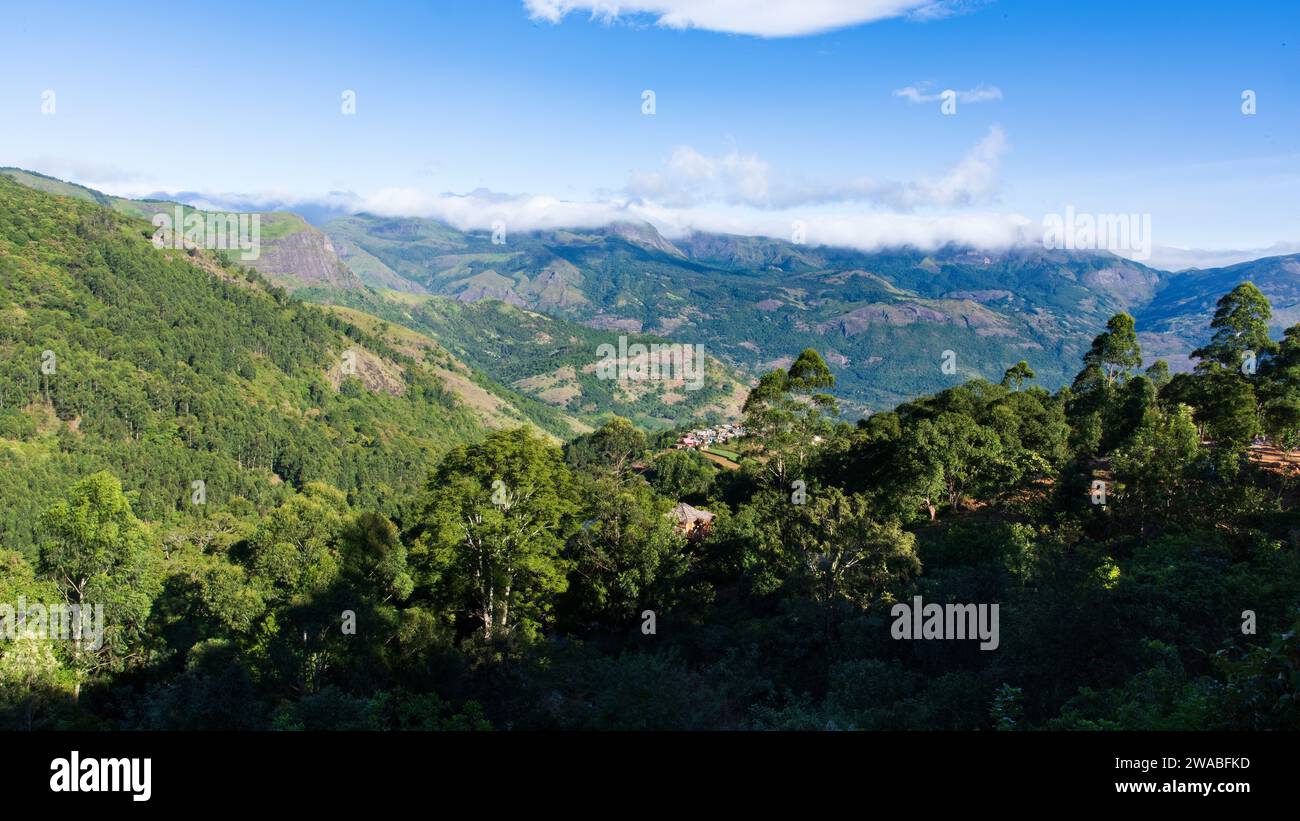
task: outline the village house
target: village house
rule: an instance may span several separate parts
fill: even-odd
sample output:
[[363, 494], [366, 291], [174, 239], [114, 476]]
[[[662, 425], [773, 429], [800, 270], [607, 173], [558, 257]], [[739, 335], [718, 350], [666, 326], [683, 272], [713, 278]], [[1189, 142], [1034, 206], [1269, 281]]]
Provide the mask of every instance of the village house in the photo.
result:
[[703, 538], [708, 532], [716, 516], [709, 511], [697, 508], [683, 502], [674, 507], [667, 515], [675, 521], [674, 530], [690, 539]]

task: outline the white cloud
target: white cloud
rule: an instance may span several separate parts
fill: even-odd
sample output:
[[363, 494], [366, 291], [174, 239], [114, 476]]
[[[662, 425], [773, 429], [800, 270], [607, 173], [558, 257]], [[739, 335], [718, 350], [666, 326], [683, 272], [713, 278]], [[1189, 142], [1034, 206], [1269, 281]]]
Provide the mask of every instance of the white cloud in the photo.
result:
[[1001, 158], [1006, 148], [1006, 136], [1000, 127], [992, 126], [987, 135], [958, 162], [936, 178], [904, 182], [874, 179], [867, 177], [831, 182], [773, 179], [768, 163], [755, 154], [744, 154], [735, 149], [723, 155], [707, 156], [688, 146], [677, 147], [661, 171], [634, 171], [624, 191], [629, 197], [672, 207], [686, 207], [709, 203], [777, 209], [836, 203], [871, 203], [901, 210], [929, 207], [953, 207], [973, 204], [989, 199], [996, 191]]
[[387, 188], [365, 195], [338, 192], [315, 198], [288, 198], [278, 195], [233, 195], [185, 198], [190, 204], [224, 210], [243, 210], [262, 206], [291, 210], [333, 213], [363, 213], [392, 217], [421, 217], [439, 220], [463, 231], [490, 231], [498, 220], [504, 222], [509, 232], [566, 229], [598, 228], [625, 221], [649, 223], [670, 239], [702, 231], [791, 240], [795, 223], [801, 225], [807, 243], [870, 250], [908, 245], [928, 250], [952, 243], [993, 250], [1040, 241], [1040, 225], [1019, 214], [975, 213], [924, 215], [884, 213], [841, 207], [760, 209], [749, 205], [670, 205], [658, 202], [617, 199], [574, 201], [543, 195], [502, 193], [481, 189], [464, 194], [431, 194], [414, 188]]
[[885, 247], [912, 246], [928, 251], [949, 244], [958, 244], [993, 250], [1039, 242], [1041, 232], [1038, 225], [1023, 215], [1003, 213], [971, 213], [940, 215], [919, 215], [839, 210], [833, 212], [773, 211], [697, 209], [677, 209], [643, 204], [629, 209], [635, 215], [654, 225], [670, 239], [697, 231], [767, 237], [790, 240], [796, 223], [802, 226], [807, 244], [843, 247], [869, 251]]
[[447, 193], [431, 195], [413, 189], [389, 188], [355, 200], [351, 210], [385, 216], [418, 216], [440, 220], [460, 230], [490, 230], [494, 222], [502, 220], [510, 231], [551, 230], [561, 228], [594, 228], [630, 218], [628, 210], [621, 203], [598, 201], [570, 201], [544, 195], [508, 195], [481, 189], [463, 195]]
[[625, 190], [630, 196], [654, 201], [673, 206], [685, 206], [708, 201], [730, 204], [766, 205], [770, 200], [769, 166], [755, 154], [743, 154], [735, 149], [724, 155], [706, 156], [687, 145], [674, 150], [662, 171], [633, 171]]
[[[928, 216], [872, 212], [840, 208], [831, 210], [759, 209], [748, 206], [726, 207], [684, 207], [637, 201], [566, 201], [554, 197], [524, 194], [514, 196], [480, 189], [466, 194], [427, 194], [414, 189], [390, 188], [365, 196], [347, 195], [346, 210], [385, 216], [423, 217], [443, 221], [463, 231], [488, 231], [500, 219], [510, 232], [575, 228], [598, 228], [622, 221], [649, 222], [671, 240], [699, 231], [790, 239], [796, 222], [800, 223], [809, 245], [830, 245], [867, 250], [908, 245], [928, 250], [952, 243], [987, 249], [1000, 249], [1040, 240], [1038, 224], [1019, 214], [977, 213]], [[334, 206], [344, 205], [338, 194], [331, 200]]]
[[907, 16], [919, 19], [936, 19], [954, 13], [966, 4], [952, 0], [629, 0], [623, 3], [612, 0], [524, 0], [524, 5], [532, 19], [558, 23], [571, 12], [587, 12], [594, 18], [610, 22], [622, 18], [650, 17], [661, 27], [676, 29], [698, 28], [712, 31], [766, 37], [781, 37], [809, 35], [886, 19]]
[[[496, 221], [503, 221], [510, 232], [604, 227], [616, 222], [637, 221], [651, 223], [670, 240], [697, 231], [791, 239], [795, 224], [800, 223], [807, 243], [870, 251], [908, 245], [927, 251], [955, 243], [989, 251], [1021, 246], [1041, 247], [1041, 223], [1017, 213], [971, 212], [927, 215], [875, 212], [839, 205], [759, 207], [749, 204], [670, 204], [655, 201], [614, 199], [575, 201], [544, 195], [508, 194], [481, 189], [464, 194], [433, 194], [414, 188], [385, 188], [363, 196], [349, 191], [308, 197], [279, 191], [248, 194], [201, 194], [151, 186], [143, 194], [126, 191], [139, 183], [107, 185], [99, 189], [121, 196], [158, 196], [213, 210], [289, 210], [322, 218], [362, 212], [391, 217], [421, 217], [439, 220], [463, 231], [490, 231]], [[1300, 252], [1300, 243], [1280, 242], [1266, 248], [1216, 251], [1156, 247], [1146, 263], [1169, 271], [1190, 267], [1216, 267], [1268, 256]], [[953, 199], [955, 192], [981, 186], [988, 157], [1000, 150], [1001, 132], [994, 131], [940, 181], [901, 187], [900, 191], [916, 191], [912, 198]], [[734, 170], [745, 165], [741, 160], [723, 164], [683, 152], [677, 166], [698, 176], [745, 173]], [[93, 179], [68, 175], [65, 179], [89, 185]], [[111, 175], [137, 179], [133, 173]], [[852, 182], [845, 190], [857, 190]]]
[[[798, 222], [808, 243], [869, 250], [906, 245], [928, 250], [954, 243], [993, 251], [1016, 246], [1041, 247], [1042, 224], [1017, 213], [955, 210], [989, 200], [996, 191], [999, 161], [1006, 148], [1006, 136], [995, 126], [958, 163], [932, 177], [905, 183], [862, 179], [831, 183], [793, 183], [777, 177], [762, 158], [735, 150], [713, 157], [688, 148], [677, 149], [659, 173], [634, 175], [628, 191], [587, 200], [568, 200], [548, 195], [503, 193], [480, 189], [463, 194], [435, 193], [412, 187], [386, 188], [367, 193], [334, 192], [318, 195], [281, 191], [231, 194], [199, 193], [116, 168], [42, 158], [25, 166], [121, 196], [159, 196], [217, 210], [292, 210], [320, 223], [337, 215], [365, 212], [383, 216], [433, 218], [465, 231], [486, 231], [502, 220], [510, 231], [597, 228], [624, 221], [645, 221], [671, 239], [699, 231], [790, 239]], [[1213, 250], [1155, 247], [1146, 264], [1169, 270], [1216, 267], [1268, 256], [1300, 252], [1300, 242], [1280, 242], [1268, 247]]]
[[958, 103], [968, 104], [1000, 100], [1004, 99], [1001, 89], [995, 86], [987, 86], [981, 83], [974, 88], [966, 90], [946, 90], [935, 92], [931, 83], [920, 83], [913, 86], [908, 86], [894, 91], [893, 96], [905, 98], [913, 103], [927, 103], [940, 101], [947, 91], [953, 91]]

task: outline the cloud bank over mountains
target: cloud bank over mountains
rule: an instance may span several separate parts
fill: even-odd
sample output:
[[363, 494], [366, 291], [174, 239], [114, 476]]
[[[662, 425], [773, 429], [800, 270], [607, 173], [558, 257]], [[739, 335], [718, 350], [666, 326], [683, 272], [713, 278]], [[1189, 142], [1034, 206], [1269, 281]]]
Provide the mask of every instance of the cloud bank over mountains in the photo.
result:
[[[840, 209], [764, 209], [752, 207], [669, 206], [651, 201], [569, 201], [547, 195], [509, 194], [480, 189], [463, 194], [448, 193], [432, 194], [409, 188], [389, 188], [365, 195], [339, 191], [319, 198], [286, 198], [237, 195], [172, 195], [196, 207], [214, 210], [293, 210], [315, 221], [359, 212], [391, 217], [419, 217], [439, 220], [463, 231], [489, 231], [500, 221], [511, 232], [565, 229], [596, 229], [620, 222], [647, 222], [671, 240], [698, 231], [768, 237], [790, 241], [798, 234], [807, 244], [832, 245], [868, 250], [908, 245], [930, 250], [953, 242], [993, 250], [1038, 241], [1042, 234], [1037, 222], [1021, 215], [989, 212], [931, 215]], [[155, 195], [166, 199], [165, 191]]]
[[[339, 216], [361, 213], [390, 217], [418, 217], [439, 220], [463, 231], [488, 231], [503, 223], [508, 232], [567, 229], [596, 229], [620, 222], [646, 222], [672, 240], [697, 231], [766, 237], [869, 251], [908, 245], [927, 251], [954, 243], [991, 251], [1043, 244], [1043, 216], [996, 210], [1001, 164], [1010, 144], [1002, 128], [995, 125], [955, 163], [909, 181], [860, 177], [829, 181], [804, 178], [776, 169], [761, 156], [736, 149], [712, 156], [687, 145], [675, 147], [658, 170], [633, 170], [623, 188], [591, 199], [565, 199], [546, 194], [506, 193], [480, 188], [464, 193], [434, 193], [415, 187], [389, 187], [366, 193], [336, 190], [319, 196], [285, 192], [221, 193], [162, 185], [139, 174], [112, 167], [69, 163], [45, 156], [31, 160], [25, 167], [119, 196], [176, 200], [211, 211], [294, 211], [317, 225]], [[1297, 243], [1280, 242], [1266, 249], [1204, 250], [1154, 246], [1142, 262], [1169, 270], [1218, 266], [1300, 250]]]
[[592, 200], [570, 200], [544, 194], [508, 194], [480, 188], [466, 193], [433, 193], [413, 187], [390, 187], [367, 193], [335, 192], [311, 197], [272, 191], [252, 194], [203, 192], [148, 184], [131, 175], [67, 174], [69, 166], [51, 161], [38, 162], [34, 170], [72, 177], [83, 184], [123, 196], [175, 199], [207, 210], [293, 210], [316, 222], [351, 213], [439, 219], [460, 230], [488, 230], [503, 222], [509, 231], [597, 228], [624, 221], [647, 221], [670, 239], [701, 231], [772, 237], [869, 250], [907, 244], [929, 249], [956, 242], [983, 248], [1003, 248], [1035, 239], [1037, 229], [1026, 216], [990, 212], [916, 213], [920, 211], [948, 211], [989, 204], [995, 199], [1001, 160], [1007, 148], [1006, 134], [995, 126], [956, 163], [912, 181], [861, 177], [832, 181], [806, 179], [775, 170], [761, 156], [736, 150], [709, 156], [689, 146], [677, 146], [660, 169], [633, 172], [623, 189]]

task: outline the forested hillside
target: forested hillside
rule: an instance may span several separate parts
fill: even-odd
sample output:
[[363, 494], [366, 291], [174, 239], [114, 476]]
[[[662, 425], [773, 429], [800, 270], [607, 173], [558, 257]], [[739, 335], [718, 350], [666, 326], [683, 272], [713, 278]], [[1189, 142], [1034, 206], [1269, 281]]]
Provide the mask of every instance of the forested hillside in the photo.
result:
[[[1296, 514], [1300, 434], [1300, 325], [1271, 339], [1269, 300], [1249, 283], [1220, 296], [1190, 374], [1145, 364], [1132, 316], [1118, 311], [1083, 350], [1070, 387], [1047, 391], [1027, 361], [990, 380], [970, 380], [851, 424], [841, 419], [837, 374], [812, 348], [765, 372], [742, 406], [746, 437], [733, 442], [740, 467], [730, 471], [618, 417], [561, 444], [528, 426], [491, 431], [443, 375], [464, 367], [434, 343], [352, 308], [327, 311], [292, 300], [254, 274], [201, 255], [152, 248], [148, 224], [93, 203], [34, 192], [0, 178], [0, 459], [0, 600], [104, 606], [103, 641], [92, 644], [25, 635], [0, 645], [0, 721], [8, 728], [289, 729], [1280, 729], [1300, 726], [1300, 522]], [[1001, 608], [994, 642], [899, 635], [894, 608], [919, 596], [928, 602]]]
[[[246, 261], [239, 250], [217, 251], [218, 258], [256, 270], [269, 282], [308, 302], [349, 308], [390, 321], [381, 335], [410, 337], [398, 325], [432, 339], [434, 347], [444, 347], [476, 373], [442, 376], [468, 389], [470, 403], [491, 417], [503, 403], [561, 439], [585, 431], [616, 413], [651, 428], [664, 428], [690, 420], [707, 421], [735, 418], [745, 395], [739, 372], [709, 354], [704, 382], [685, 391], [679, 382], [616, 383], [599, 379], [595, 371], [601, 344], [619, 345], [619, 330], [599, 330], [562, 319], [504, 305], [485, 292], [482, 301], [458, 301], [405, 292], [412, 283], [399, 277], [378, 275], [346, 240], [342, 246], [351, 264], [366, 272], [370, 285], [390, 284], [398, 291], [367, 286], [339, 256], [329, 238], [295, 213], [260, 211], [259, 254]], [[126, 199], [16, 168], [0, 168], [0, 174], [31, 188], [93, 202], [127, 215], [150, 219], [157, 214], [212, 214], [170, 201]], [[670, 342], [662, 337], [632, 333], [629, 343]], [[367, 329], [375, 324], [353, 313], [349, 318]]]
[[[258, 275], [209, 254], [154, 249], [151, 224], [88, 202], [33, 191], [0, 179], [0, 496], [0, 544], [33, 555], [36, 518], [73, 479], [104, 469], [123, 479], [136, 493], [135, 512], [154, 520], [203, 519], [214, 508], [249, 516], [265, 511], [312, 481], [325, 481], [365, 506], [396, 513], [433, 459], [455, 444], [480, 438], [489, 427], [515, 426], [529, 418], [503, 400], [490, 418], [445, 383], [446, 375], [471, 373], [445, 350], [432, 346], [411, 355], [396, 349], [388, 339], [287, 296]], [[196, 482], [202, 482], [205, 504], [193, 504]]]

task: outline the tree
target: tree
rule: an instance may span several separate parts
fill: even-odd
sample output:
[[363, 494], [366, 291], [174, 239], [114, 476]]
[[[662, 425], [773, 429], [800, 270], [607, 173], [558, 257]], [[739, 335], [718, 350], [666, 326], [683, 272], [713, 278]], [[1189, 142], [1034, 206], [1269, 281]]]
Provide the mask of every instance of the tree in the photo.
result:
[[1263, 415], [1263, 428], [1274, 444], [1289, 453], [1300, 446], [1300, 395], [1291, 394], [1287, 396], [1274, 399], [1265, 405]]
[[764, 472], [775, 487], [785, 490], [791, 481], [802, 475], [810, 459], [815, 438], [829, 433], [830, 427], [826, 417], [839, 414], [834, 398], [820, 390], [834, 386], [835, 379], [822, 357], [814, 349], [805, 349], [787, 371], [777, 369], [762, 376], [758, 384], [749, 394], [743, 406], [744, 424], [750, 435], [753, 450], [763, 465]]
[[[297, 693], [314, 692], [323, 686], [325, 674], [341, 653], [338, 616], [343, 608], [331, 596], [337, 592], [342, 570], [341, 543], [351, 512], [342, 493], [324, 484], [312, 483], [267, 515], [250, 539], [250, 557], [255, 581], [265, 593], [265, 599], [273, 608], [257, 626], [256, 656], [268, 656], [284, 681]], [[238, 591], [237, 579], [226, 578], [221, 586]]]
[[1241, 456], [1261, 430], [1257, 397], [1251, 380], [1237, 372], [1221, 368], [1202, 372], [1197, 379], [1203, 384], [1196, 418], [1204, 424], [1206, 433], [1218, 455], [1220, 467], [1232, 472]]
[[1199, 440], [1189, 407], [1180, 406], [1169, 412], [1154, 411], [1147, 416], [1128, 444], [1114, 454], [1112, 460], [1118, 491], [1117, 509], [1136, 522], [1144, 539], [1151, 529], [1173, 519], [1179, 506], [1189, 504], [1187, 494], [1194, 478], [1194, 469], [1201, 454]]
[[594, 618], [609, 624], [627, 624], [647, 606], [659, 610], [671, 603], [665, 599], [674, 583], [686, 570], [685, 540], [675, 532], [669, 514], [673, 503], [655, 495], [644, 480], [620, 483], [606, 477], [597, 477], [584, 488], [584, 524], [570, 537], [568, 553], [574, 561], [570, 589], [583, 618]]
[[12, 729], [32, 730], [38, 726], [37, 714], [40, 707], [58, 694], [62, 688], [62, 671], [49, 640], [30, 636], [23, 636], [7, 642], [0, 654], [0, 711], [11, 713], [14, 718]]
[[972, 488], [997, 476], [1003, 454], [1000, 441], [996, 433], [963, 414], [944, 413], [934, 420], [924, 419], [915, 424], [905, 435], [901, 455], [905, 492], [921, 500], [933, 520], [936, 516], [939, 499], [945, 499], [951, 509], [956, 510], [964, 497]]
[[1243, 282], [1219, 300], [1210, 328], [1215, 332], [1210, 342], [1192, 353], [1193, 357], [1202, 360], [1200, 367], [1215, 363], [1229, 369], [1235, 370], [1239, 368], [1246, 353], [1253, 352], [1259, 357], [1273, 350], [1274, 346], [1269, 336], [1268, 323], [1272, 316], [1271, 305], [1262, 292], [1251, 282]]
[[[51, 718], [45, 708], [64, 700], [70, 692], [71, 676], [61, 663], [55, 651], [53, 637], [42, 637], [30, 628], [18, 631], [16, 623], [7, 623], [11, 616], [7, 613], [0, 615], [0, 729], [32, 730], [47, 725]], [[59, 599], [57, 586], [49, 580], [37, 578], [35, 569], [16, 552], [0, 550], [0, 603], [7, 608], [15, 607], [21, 601], [51, 603]]]
[[654, 474], [652, 483], [656, 490], [673, 499], [679, 500], [689, 497], [701, 497], [707, 492], [717, 471], [713, 463], [691, 450], [671, 450], [655, 458], [653, 464]]
[[313, 482], [267, 515], [250, 539], [251, 561], [256, 576], [272, 589], [279, 601], [301, 603], [324, 591], [337, 580], [340, 570], [340, 540], [350, 512], [343, 494], [330, 486]]
[[569, 461], [580, 468], [593, 464], [611, 472], [618, 479], [624, 478], [630, 471], [633, 464], [644, 455], [647, 445], [646, 436], [627, 419], [615, 416], [595, 431], [569, 445]]
[[364, 512], [357, 515], [344, 534], [344, 560], [347, 571], [356, 576], [363, 595], [382, 603], [406, 601], [414, 589], [414, 581], [408, 566], [408, 552], [392, 522], [382, 515], [374, 512]]
[[106, 665], [118, 670], [132, 659], [139, 660], [138, 651], [146, 637], [145, 624], [161, 583], [153, 566], [157, 551], [152, 531], [136, 518], [117, 478], [106, 472], [98, 472], [72, 485], [65, 499], [52, 506], [41, 519], [41, 529], [44, 534], [40, 555], [40, 571], [57, 583], [65, 604], [82, 608], [82, 619], [91, 618], [91, 607], [104, 607], [104, 638], [98, 649], [87, 645], [79, 632], [72, 636], [74, 663], [84, 674]]
[[1024, 382], [1035, 378], [1035, 374], [1028, 364], [1026, 360], [1020, 360], [1017, 364], [1008, 369], [1004, 374], [1001, 384], [1005, 387], [1010, 387], [1014, 385], [1014, 389], [1018, 390], [1022, 387]]
[[484, 639], [508, 635], [518, 627], [531, 634], [551, 612], [553, 595], [565, 591], [567, 563], [560, 553], [574, 511], [572, 479], [558, 449], [533, 435], [527, 428], [491, 433], [482, 443], [453, 449], [434, 470], [428, 485], [430, 497], [422, 522], [424, 533], [412, 557], [423, 563], [432, 584], [466, 609]]
[[1275, 444], [1289, 451], [1300, 446], [1300, 323], [1287, 328], [1273, 355], [1264, 363], [1259, 372], [1261, 383], [1257, 390], [1262, 406], [1262, 421], [1264, 430]]
[[1140, 367], [1142, 360], [1141, 352], [1135, 329], [1134, 318], [1126, 313], [1114, 315], [1107, 323], [1106, 330], [1094, 338], [1090, 349], [1084, 356], [1085, 371], [1088, 367], [1095, 367], [1101, 372], [1107, 385], [1126, 379], [1132, 369]]
[[1155, 386], [1144, 375], [1138, 375], [1129, 380], [1117, 393], [1116, 401], [1110, 407], [1111, 412], [1107, 421], [1107, 434], [1104, 438], [1104, 450], [1110, 450], [1124, 441], [1143, 425], [1148, 415], [1157, 409], [1157, 392]]
[[1167, 361], [1163, 359], [1158, 359], [1146, 369], [1145, 374], [1148, 380], [1159, 390], [1169, 383], [1171, 379], [1170, 369]]
[[811, 581], [815, 598], [821, 601], [830, 601], [843, 597], [865, 607], [885, 596], [920, 572], [921, 564], [916, 551], [915, 537], [902, 529], [896, 521], [881, 521], [873, 517], [868, 500], [862, 495], [848, 495], [833, 487], [819, 490], [813, 500], [805, 507], [799, 530], [799, 544], [804, 572]]

